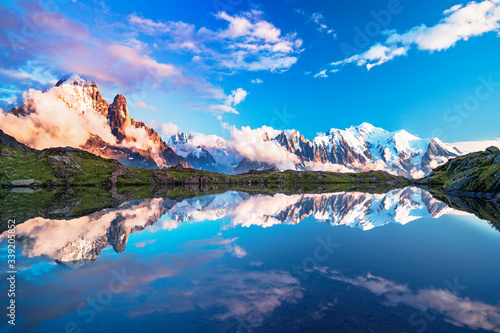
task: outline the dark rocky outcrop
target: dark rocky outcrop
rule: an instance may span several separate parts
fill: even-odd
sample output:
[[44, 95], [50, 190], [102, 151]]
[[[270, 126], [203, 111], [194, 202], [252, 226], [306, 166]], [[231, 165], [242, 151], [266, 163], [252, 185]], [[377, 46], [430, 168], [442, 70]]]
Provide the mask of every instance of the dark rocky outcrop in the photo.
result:
[[[435, 169], [430, 175], [420, 180], [416, 181], [417, 184], [428, 185], [438, 187], [445, 191], [463, 195], [469, 195], [478, 197], [495, 197], [494, 193], [500, 193], [500, 150], [496, 147], [489, 147], [484, 151], [471, 153], [451, 160]], [[488, 193], [487, 195], [480, 193]]]
[[239, 174], [247, 172], [251, 170], [260, 170], [273, 169], [277, 169], [276, 165], [264, 162], [254, 161], [251, 160], [247, 158], [244, 158], [244, 159], [240, 161], [238, 165], [232, 169], [231, 170], [230, 174]]
[[[1, 129], [0, 131], [0, 145], [2, 145], [10, 147], [15, 149], [19, 151], [27, 152], [31, 152], [36, 151], [26, 145], [19, 142], [13, 137], [4, 133]], [[4, 155], [3, 152], [2, 155]], [[8, 155], [8, 153], [5, 154]]]

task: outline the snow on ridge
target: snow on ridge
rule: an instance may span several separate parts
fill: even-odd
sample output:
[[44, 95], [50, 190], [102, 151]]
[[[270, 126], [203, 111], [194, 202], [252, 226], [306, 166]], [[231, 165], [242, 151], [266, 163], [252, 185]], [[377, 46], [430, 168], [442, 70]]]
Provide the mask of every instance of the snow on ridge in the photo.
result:
[[[182, 155], [182, 150], [186, 150], [185, 155], [189, 154], [197, 145], [201, 145], [221, 164], [227, 164], [214, 155], [221, 155], [221, 150], [235, 156], [230, 160], [236, 163], [244, 157], [256, 162], [262, 162], [255, 153], [257, 149], [266, 149], [271, 146], [262, 145], [258, 142], [260, 134], [263, 141], [270, 141], [277, 147], [272, 147], [277, 153], [282, 148], [283, 154], [276, 155], [276, 159], [282, 155], [288, 156], [290, 154], [297, 156], [299, 162], [295, 168], [300, 170], [304, 167], [308, 170], [324, 170], [332, 168], [319, 167], [321, 163], [326, 166], [332, 163], [341, 165], [353, 171], [384, 170], [395, 175], [417, 178], [423, 177], [435, 167], [460, 154], [456, 149], [443, 143], [438, 139], [434, 139], [438, 149], [437, 154], [433, 151], [427, 156], [432, 139], [422, 139], [404, 130], [391, 132], [366, 122], [343, 130], [332, 128], [326, 133], [319, 133], [311, 140], [303, 137], [301, 133], [296, 130], [276, 130], [266, 126], [252, 130], [248, 127], [244, 129], [255, 138], [251, 143], [252, 149], [246, 149], [249, 145], [243, 141], [240, 145], [241, 136], [221, 140], [233, 149], [228, 150], [215, 145], [214, 140], [207, 135], [198, 134], [185, 146], [181, 141], [174, 147], [175, 151]], [[278, 136], [284, 137], [289, 143], [280, 143]], [[248, 150], [252, 153], [247, 157]], [[340, 164], [336, 161], [346, 161]], [[281, 162], [274, 162], [277, 166]], [[228, 159], [225, 153], [224, 160]]]
[[94, 81], [88, 80], [79, 76], [78, 74], [72, 74], [66, 76], [60, 80], [56, 83], [56, 86], [69, 85], [73, 85], [85, 87], [83, 86], [89, 86], [96, 85]]

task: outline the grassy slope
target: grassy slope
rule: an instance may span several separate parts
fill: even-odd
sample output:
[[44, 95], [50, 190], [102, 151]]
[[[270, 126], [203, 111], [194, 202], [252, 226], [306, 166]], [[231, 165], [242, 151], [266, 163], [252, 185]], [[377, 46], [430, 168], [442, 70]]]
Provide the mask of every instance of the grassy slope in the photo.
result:
[[[111, 186], [111, 178], [115, 172], [117, 185], [129, 185], [172, 184], [198, 184], [202, 183], [215, 184], [252, 184], [271, 185], [275, 184], [344, 183], [368, 184], [379, 183], [393, 183], [404, 184], [409, 183], [405, 178], [390, 175], [384, 172], [350, 173], [352, 174], [323, 172], [298, 172], [294, 171], [278, 172], [258, 172], [254, 174], [228, 175], [193, 169], [178, 170], [173, 168], [158, 170], [125, 167], [115, 160], [105, 159], [79, 149], [56, 148], [33, 152], [24, 152], [0, 145], [0, 149], [5, 148], [9, 149], [13, 154], [12, 156], [0, 156], [0, 186], [8, 186], [13, 180], [28, 179], [35, 179], [39, 185], [48, 186], [76, 185], [91, 186]], [[58, 156], [69, 157], [73, 163], [68, 165], [54, 165], [47, 162], [47, 156]]]
[[465, 155], [454, 159], [441, 166], [437, 167], [430, 175], [417, 183], [427, 184], [449, 191], [479, 192], [486, 193], [496, 193], [500, 192], [500, 163], [496, 162], [500, 159], [500, 152], [493, 153], [489, 152], [478, 152]]

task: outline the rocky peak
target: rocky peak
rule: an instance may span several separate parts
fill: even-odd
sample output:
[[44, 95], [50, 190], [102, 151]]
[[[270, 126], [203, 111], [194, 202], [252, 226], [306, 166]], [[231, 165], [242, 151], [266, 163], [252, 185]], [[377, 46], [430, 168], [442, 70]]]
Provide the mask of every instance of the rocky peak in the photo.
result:
[[19, 106], [12, 108], [9, 112], [13, 114], [18, 117], [28, 116], [29, 115], [35, 112], [36, 112], [36, 106], [34, 100], [28, 100], [23, 104]]
[[193, 137], [190, 133], [188, 136], [188, 134], [181, 132], [179, 132], [174, 135], [171, 136], [168, 143], [170, 146], [174, 146], [180, 144], [186, 144], [188, 140], [192, 139]]
[[133, 124], [129, 114], [126, 98], [123, 95], [119, 94], [114, 99], [113, 103], [109, 107], [107, 117], [109, 126], [111, 127], [113, 133], [119, 140], [123, 140], [125, 137], [125, 128]]
[[64, 77], [58, 81], [55, 86], [61, 88], [62, 92], [59, 97], [71, 108], [84, 112], [88, 109], [93, 109], [107, 118], [107, 116], [109, 105], [102, 96], [95, 82], [81, 77], [75, 74]]
[[75, 85], [85, 87], [97, 87], [96, 83], [93, 81], [82, 78], [79, 75], [75, 74], [71, 74], [73, 75], [68, 75], [64, 77], [57, 82], [55, 86], [70, 85]]
[[490, 154], [494, 154], [500, 151], [498, 147], [494, 146], [489, 146], [491, 147], [486, 148], [485, 152]]

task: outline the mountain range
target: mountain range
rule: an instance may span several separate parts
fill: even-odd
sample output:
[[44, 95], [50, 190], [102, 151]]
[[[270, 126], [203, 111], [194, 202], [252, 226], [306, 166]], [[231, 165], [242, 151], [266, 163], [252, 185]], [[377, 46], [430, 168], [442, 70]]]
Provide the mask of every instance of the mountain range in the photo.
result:
[[[63, 146], [69, 145], [80, 148], [102, 157], [116, 159], [125, 165], [147, 168], [160, 168], [178, 165], [210, 171], [235, 174], [256, 170], [274, 168], [282, 171], [287, 169], [302, 170], [350, 172], [380, 170], [409, 178], [420, 178], [426, 176], [436, 167], [461, 154], [459, 150], [436, 139], [422, 139], [403, 130], [390, 132], [366, 123], [343, 130], [333, 128], [309, 140], [296, 130], [276, 130], [265, 126], [256, 130], [240, 131], [239, 136], [233, 135], [228, 139], [212, 135], [179, 133], [170, 137], [167, 145], [158, 132], [141, 121], [136, 121], [130, 117], [126, 98], [119, 93], [112, 102], [104, 99], [95, 82], [90, 81], [73, 74], [58, 81], [54, 87], [42, 93], [54, 95], [65, 104], [65, 112], [73, 112], [83, 121], [74, 121], [67, 134], [70, 138], [73, 131], [84, 130], [83, 140], [70, 143], [60, 140]], [[40, 99], [26, 99], [24, 104], [10, 110], [9, 114], [21, 120], [37, 114], [46, 106]], [[43, 125], [45, 133], [53, 133], [58, 125], [50, 123], [52, 119], [44, 119], [41, 126], [39, 117], [33, 120], [36, 132]], [[21, 142], [31, 146], [33, 140], [19, 138], [7, 128], [1, 128]], [[49, 144], [34, 148], [48, 148]]]
[[[294, 162], [295, 170], [344, 171], [359, 172], [373, 170], [383, 170], [395, 175], [403, 176], [409, 178], [420, 178], [428, 174], [436, 167], [462, 154], [458, 149], [442, 142], [438, 139], [422, 139], [403, 130], [390, 132], [366, 123], [343, 130], [332, 128], [325, 134], [319, 134], [312, 140], [307, 139], [297, 130], [282, 131], [272, 134], [266, 132], [260, 140], [273, 144], [289, 153]], [[219, 138], [213, 146], [196, 146], [196, 135], [189, 135], [180, 133], [170, 138], [169, 143], [176, 152], [184, 157], [195, 168], [221, 172], [227, 172], [235, 174], [247, 172], [251, 169], [260, 170], [271, 168], [282, 169], [273, 163], [260, 160], [251, 159], [238, 152], [238, 145], [230, 140]], [[227, 164], [228, 155], [235, 155], [236, 164]]]

